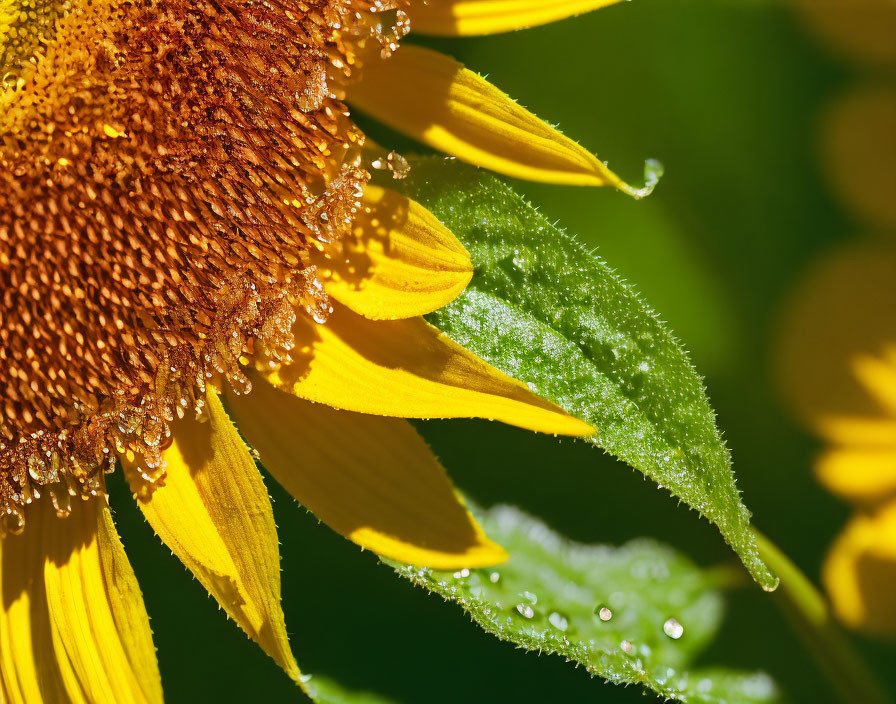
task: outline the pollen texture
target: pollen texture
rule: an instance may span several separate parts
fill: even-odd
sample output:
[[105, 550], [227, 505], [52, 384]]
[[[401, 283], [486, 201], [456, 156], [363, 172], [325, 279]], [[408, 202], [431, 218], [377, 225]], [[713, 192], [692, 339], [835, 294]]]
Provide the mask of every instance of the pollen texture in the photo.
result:
[[368, 175], [361, 164], [362, 137], [335, 96], [367, 40], [384, 40], [377, 13], [395, 14], [394, 6], [357, 0], [67, 0], [0, 0], [0, 507], [8, 530], [21, 529], [22, 505], [47, 493], [63, 514], [71, 496], [101, 493], [103, 474], [123, 451], [138, 452], [152, 473], [175, 415], [200, 409], [205, 383], [221, 378], [239, 388], [246, 384], [239, 359], [264, 352], [274, 363], [288, 359], [296, 311], [324, 320], [329, 306], [307, 258], [310, 247], [324, 248], [350, 226]]

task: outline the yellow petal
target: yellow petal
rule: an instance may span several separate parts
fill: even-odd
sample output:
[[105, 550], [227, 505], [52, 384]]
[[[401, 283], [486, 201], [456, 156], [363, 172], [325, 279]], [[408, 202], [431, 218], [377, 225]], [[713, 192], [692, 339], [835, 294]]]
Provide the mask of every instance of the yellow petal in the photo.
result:
[[356, 412], [406, 418], [444, 418], [475, 417], [493, 419], [539, 432], [580, 436], [593, 435], [593, 428], [529, 391], [526, 386], [497, 370], [457, 344], [421, 318], [393, 321], [370, 321], [337, 304], [325, 325], [317, 325], [306, 316], [299, 316], [293, 330], [296, 342], [293, 364], [266, 374], [268, 381], [305, 399]]
[[137, 582], [114, 527], [109, 510], [99, 499], [75, 504], [68, 519], [58, 519], [49, 500], [43, 499], [29, 509], [24, 535], [3, 539], [2, 552], [3, 611], [0, 628], [3, 648], [0, 664], [4, 692], [11, 702], [69, 701], [96, 704], [123, 702], [162, 702], [162, 690], [149, 623]]
[[371, 60], [365, 65], [361, 81], [348, 89], [347, 99], [351, 104], [393, 128], [460, 159], [516, 178], [557, 184], [597, 186], [611, 185], [639, 197], [647, 194], [647, 190], [636, 190], [627, 185], [592, 154], [522, 107], [486, 80], [441, 53], [413, 45], [403, 45], [388, 60]]
[[45, 701], [64, 701], [66, 695], [52, 643], [43, 572], [46, 551], [40, 542], [27, 535], [11, 536], [0, 540], [0, 635], [0, 701], [12, 704], [41, 704]]
[[259, 453], [261, 462], [294, 497], [330, 527], [366, 549], [400, 561], [440, 569], [488, 566], [502, 562], [508, 557], [502, 548], [488, 539], [455, 492], [438, 460], [412, 426], [404, 420], [364, 415], [313, 404], [273, 388], [255, 374], [252, 393], [242, 396], [229, 395], [229, 408], [248, 441]]
[[620, 2], [620, 0], [429, 0], [413, 4], [410, 13], [412, 31], [419, 33], [438, 36], [472, 36], [501, 33], [546, 24]]
[[281, 606], [280, 561], [277, 533], [269, 497], [252, 456], [227, 416], [217, 395], [211, 390], [207, 397], [208, 423], [187, 419], [174, 425], [174, 443], [164, 453], [167, 475], [160, 486], [150, 486], [141, 480], [133, 462], [125, 460], [126, 473], [143, 512], [153, 529], [245, 632], [267, 652], [294, 680], [299, 681], [300, 672], [290, 649]]
[[896, 298], [896, 248], [864, 244], [838, 250], [817, 263], [799, 288], [783, 319], [779, 363], [780, 383], [788, 399], [801, 418], [813, 429], [835, 442], [852, 445], [862, 441], [848, 435], [857, 431], [872, 440], [878, 429], [884, 430], [895, 419], [884, 400], [894, 393], [886, 387], [896, 376], [882, 371], [885, 365], [896, 370], [896, 317], [892, 313]]
[[[854, 214], [864, 219], [872, 226], [890, 231], [896, 229], [896, 175], [893, 168], [896, 154], [896, 90], [890, 85], [865, 88], [848, 94], [833, 104], [825, 116], [823, 152], [827, 175], [840, 199]], [[896, 4], [890, 0], [894, 17], [893, 28], [896, 29]], [[890, 44], [896, 49], [896, 33], [890, 37]]]
[[312, 260], [322, 269], [327, 293], [357, 313], [371, 319], [397, 319], [423, 315], [446, 305], [461, 293], [472, 277], [473, 269], [469, 255], [454, 235], [421, 205], [393, 191], [368, 185], [362, 201], [365, 208], [356, 219], [352, 236], [344, 238], [334, 252], [318, 253]]
[[852, 371], [854, 376], [876, 402], [884, 413], [890, 417], [896, 419], [896, 338], [882, 345], [876, 355], [860, 354], [855, 355], [852, 361]]
[[824, 566], [823, 579], [836, 615], [846, 626], [880, 634], [896, 635], [896, 599], [892, 598], [896, 590], [896, 503], [892, 503], [876, 514], [862, 515], [852, 519], [833, 546]]
[[829, 440], [836, 445], [848, 447], [862, 447], [868, 449], [888, 449], [893, 447], [896, 436], [896, 419], [889, 419], [882, 415], [877, 417], [820, 416], [815, 426], [821, 436]]
[[877, 448], [860, 446], [832, 449], [824, 452], [817, 461], [815, 467], [818, 480], [829, 489], [852, 501], [877, 502], [880, 498], [896, 493], [896, 423], [892, 423], [890, 428], [889, 445]]

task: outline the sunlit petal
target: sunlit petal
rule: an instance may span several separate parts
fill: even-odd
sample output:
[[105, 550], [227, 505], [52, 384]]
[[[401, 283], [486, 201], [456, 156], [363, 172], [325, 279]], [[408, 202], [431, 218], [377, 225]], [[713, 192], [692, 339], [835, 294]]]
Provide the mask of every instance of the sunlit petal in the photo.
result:
[[258, 378], [250, 395], [229, 397], [229, 406], [243, 433], [260, 455], [261, 462], [294, 497], [330, 527], [365, 548], [399, 561], [443, 569], [485, 566], [505, 561], [506, 552], [487, 538], [452, 487], [441, 465], [411, 425], [404, 420], [358, 414], [308, 402], [276, 389]]
[[357, 412], [405, 418], [442, 418], [475, 417], [499, 420], [520, 427], [546, 433], [585, 436], [593, 433], [591, 426], [569, 415], [557, 406], [535, 395], [523, 384], [500, 372], [457, 344], [421, 318], [393, 321], [370, 321], [337, 304], [325, 325], [319, 325], [300, 315], [294, 328], [297, 347], [293, 354], [294, 363], [275, 372], [267, 372], [268, 381], [302, 398]]
[[3, 590], [3, 608], [0, 614], [0, 670], [4, 693], [11, 702], [65, 701], [99, 703], [136, 702], [161, 703], [161, 684], [148, 619], [136, 578], [124, 552], [107, 507], [99, 499], [75, 503], [68, 519], [58, 518], [50, 500], [44, 499], [28, 508], [28, 530], [21, 536], [9, 536], [3, 540], [0, 573]]
[[614, 186], [636, 196], [646, 194], [627, 185], [592, 154], [531, 113], [483, 78], [442, 53], [411, 45], [400, 47], [388, 60], [372, 60], [365, 66], [362, 80], [349, 88], [348, 99], [351, 104], [393, 128], [460, 159], [516, 178], [559, 184], [590, 186]]
[[126, 462], [126, 471], [143, 513], [160, 538], [183, 562], [241, 628], [254, 640], [295, 680], [300, 679], [300, 672], [290, 649], [280, 602], [280, 568], [279, 545], [269, 496], [253, 459], [213, 391], [207, 396], [208, 422], [185, 420], [176, 424], [174, 444], [164, 453], [168, 475], [161, 486], [149, 486], [138, 475], [132, 462]]
[[0, 701], [12, 704], [40, 704], [45, 701], [63, 701], [66, 695], [52, 643], [43, 572], [46, 553], [28, 534], [24, 536], [8, 536], [0, 541], [0, 636]]
[[494, 34], [546, 24], [620, 2], [620, 0], [429, 0], [413, 4], [410, 12], [412, 32], [440, 36], [468, 36]]
[[397, 319], [423, 315], [444, 306], [461, 293], [472, 277], [473, 269], [469, 255], [454, 235], [421, 205], [393, 191], [368, 185], [362, 200], [365, 209], [356, 218], [352, 237], [344, 238], [334, 251], [314, 257], [312, 261], [322, 268], [327, 293], [357, 313], [371, 319]]

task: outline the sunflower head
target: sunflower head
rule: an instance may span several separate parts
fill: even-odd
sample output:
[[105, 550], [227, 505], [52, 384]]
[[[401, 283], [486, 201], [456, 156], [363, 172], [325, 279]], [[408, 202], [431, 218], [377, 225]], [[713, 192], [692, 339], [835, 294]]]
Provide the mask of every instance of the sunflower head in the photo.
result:
[[[402, 30], [402, 13], [381, 0], [322, 0], [285, 4], [274, 1], [86, 0], [0, 0], [0, 404], [0, 510], [14, 530], [21, 526], [21, 507], [48, 490], [62, 513], [70, 495], [101, 492], [101, 470], [127, 449], [145, 457], [148, 471], [156, 467], [174, 416], [201, 406], [206, 382], [221, 376], [239, 388], [249, 384], [239, 369], [239, 358], [263, 352], [273, 365], [288, 358], [296, 308], [323, 320], [330, 307], [308, 258], [311, 249], [323, 249], [351, 226], [368, 175], [361, 163], [362, 138], [336, 94], [371, 35], [387, 52]], [[372, 19], [374, 11], [387, 11], [392, 23]]]

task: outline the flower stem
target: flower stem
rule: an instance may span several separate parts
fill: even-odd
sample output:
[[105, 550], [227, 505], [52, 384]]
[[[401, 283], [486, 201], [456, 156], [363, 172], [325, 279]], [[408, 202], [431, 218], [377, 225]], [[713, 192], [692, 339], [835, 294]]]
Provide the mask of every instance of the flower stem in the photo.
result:
[[754, 529], [761, 556], [780, 579], [780, 585], [776, 593], [779, 605], [789, 618], [822, 672], [828, 679], [844, 704], [891, 704], [892, 700], [885, 689], [855, 650], [844, 632], [834, 621], [824, 597], [812, 583], [786, 555], [762, 533]]

